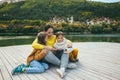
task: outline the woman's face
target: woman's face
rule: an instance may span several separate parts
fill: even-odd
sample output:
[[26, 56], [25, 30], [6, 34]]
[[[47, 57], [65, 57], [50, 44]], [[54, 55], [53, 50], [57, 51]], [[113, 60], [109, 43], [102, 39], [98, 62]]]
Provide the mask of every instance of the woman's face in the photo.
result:
[[53, 34], [53, 28], [49, 28], [46, 32], [48, 37], [51, 37]]
[[57, 42], [59, 43], [63, 41], [64, 38], [63, 35], [59, 35], [57, 38]]

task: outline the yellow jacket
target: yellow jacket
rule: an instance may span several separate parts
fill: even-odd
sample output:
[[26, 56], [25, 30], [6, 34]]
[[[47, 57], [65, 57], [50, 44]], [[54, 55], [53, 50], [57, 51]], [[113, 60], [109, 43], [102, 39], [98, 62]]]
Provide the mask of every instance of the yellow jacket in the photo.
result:
[[[39, 61], [40, 60], [45, 56], [46, 52], [44, 49], [44, 45], [38, 43], [38, 39], [37, 38], [33, 41], [32, 46], [34, 48], [32, 52], [31, 52], [27, 58], [27, 65], [28, 63], [29, 65], [30, 61], [34, 60], [38, 60]], [[56, 38], [54, 35], [50, 38], [48, 38], [48, 40], [46, 44], [48, 46], [54, 47], [53, 46], [55, 42]]]
[[[44, 45], [38, 43], [38, 39], [37, 38], [33, 41], [32, 46], [34, 49], [43, 49], [44, 47]], [[49, 46], [53, 47], [56, 40], [56, 36], [54, 35], [50, 38], [48, 38], [46, 45]]]
[[[38, 43], [38, 39], [37, 38], [33, 41], [32, 46], [34, 49], [33, 50], [27, 58], [27, 64], [31, 63], [29, 62], [33, 60], [38, 60], [39, 61], [40, 60], [45, 56], [46, 52], [44, 49], [44, 45]], [[53, 47], [56, 40], [56, 36], [54, 35], [50, 38], [48, 38], [46, 45], [49, 46]], [[72, 42], [68, 40], [70, 43]]]

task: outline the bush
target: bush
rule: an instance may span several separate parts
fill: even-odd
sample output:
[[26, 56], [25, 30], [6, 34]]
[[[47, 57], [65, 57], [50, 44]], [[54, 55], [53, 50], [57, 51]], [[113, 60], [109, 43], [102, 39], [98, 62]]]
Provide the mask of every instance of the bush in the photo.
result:
[[88, 27], [91, 33], [98, 34], [103, 33], [103, 29], [102, 25], [98, 24], [94, 25], [91, 25]]
[[110, 27], [106, 28], [104, 28], [103, 31], [105, 33], [112, 33], [112, 28]]
[[6, 32], [6, 28], [0, 27], [0, 33], [5, 33]]

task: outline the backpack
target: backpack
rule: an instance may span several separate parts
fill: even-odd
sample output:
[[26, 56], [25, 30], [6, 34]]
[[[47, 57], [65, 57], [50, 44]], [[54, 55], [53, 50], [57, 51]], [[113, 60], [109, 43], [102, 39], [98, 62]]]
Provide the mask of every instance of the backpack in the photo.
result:
[[78, 61], [78, 49], [74, 49], [69, 55], [69, 60], [70, 62], [74, 62]]

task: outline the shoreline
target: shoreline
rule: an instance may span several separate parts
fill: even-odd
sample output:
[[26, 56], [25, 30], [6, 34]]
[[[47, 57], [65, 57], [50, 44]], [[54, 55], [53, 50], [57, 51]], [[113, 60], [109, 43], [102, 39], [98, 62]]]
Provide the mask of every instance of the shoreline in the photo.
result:
[[[37, 35], [37, 33], [0, 33], [0, 36], [33, 36]], [[105, 34], [104, 33], [102, 34], [97, 34], [85, 33], [72, 32], [68, 33], [64, 32], [66, 36], [67, 35], [119, 35], [120, 37], [120, 33]]]

